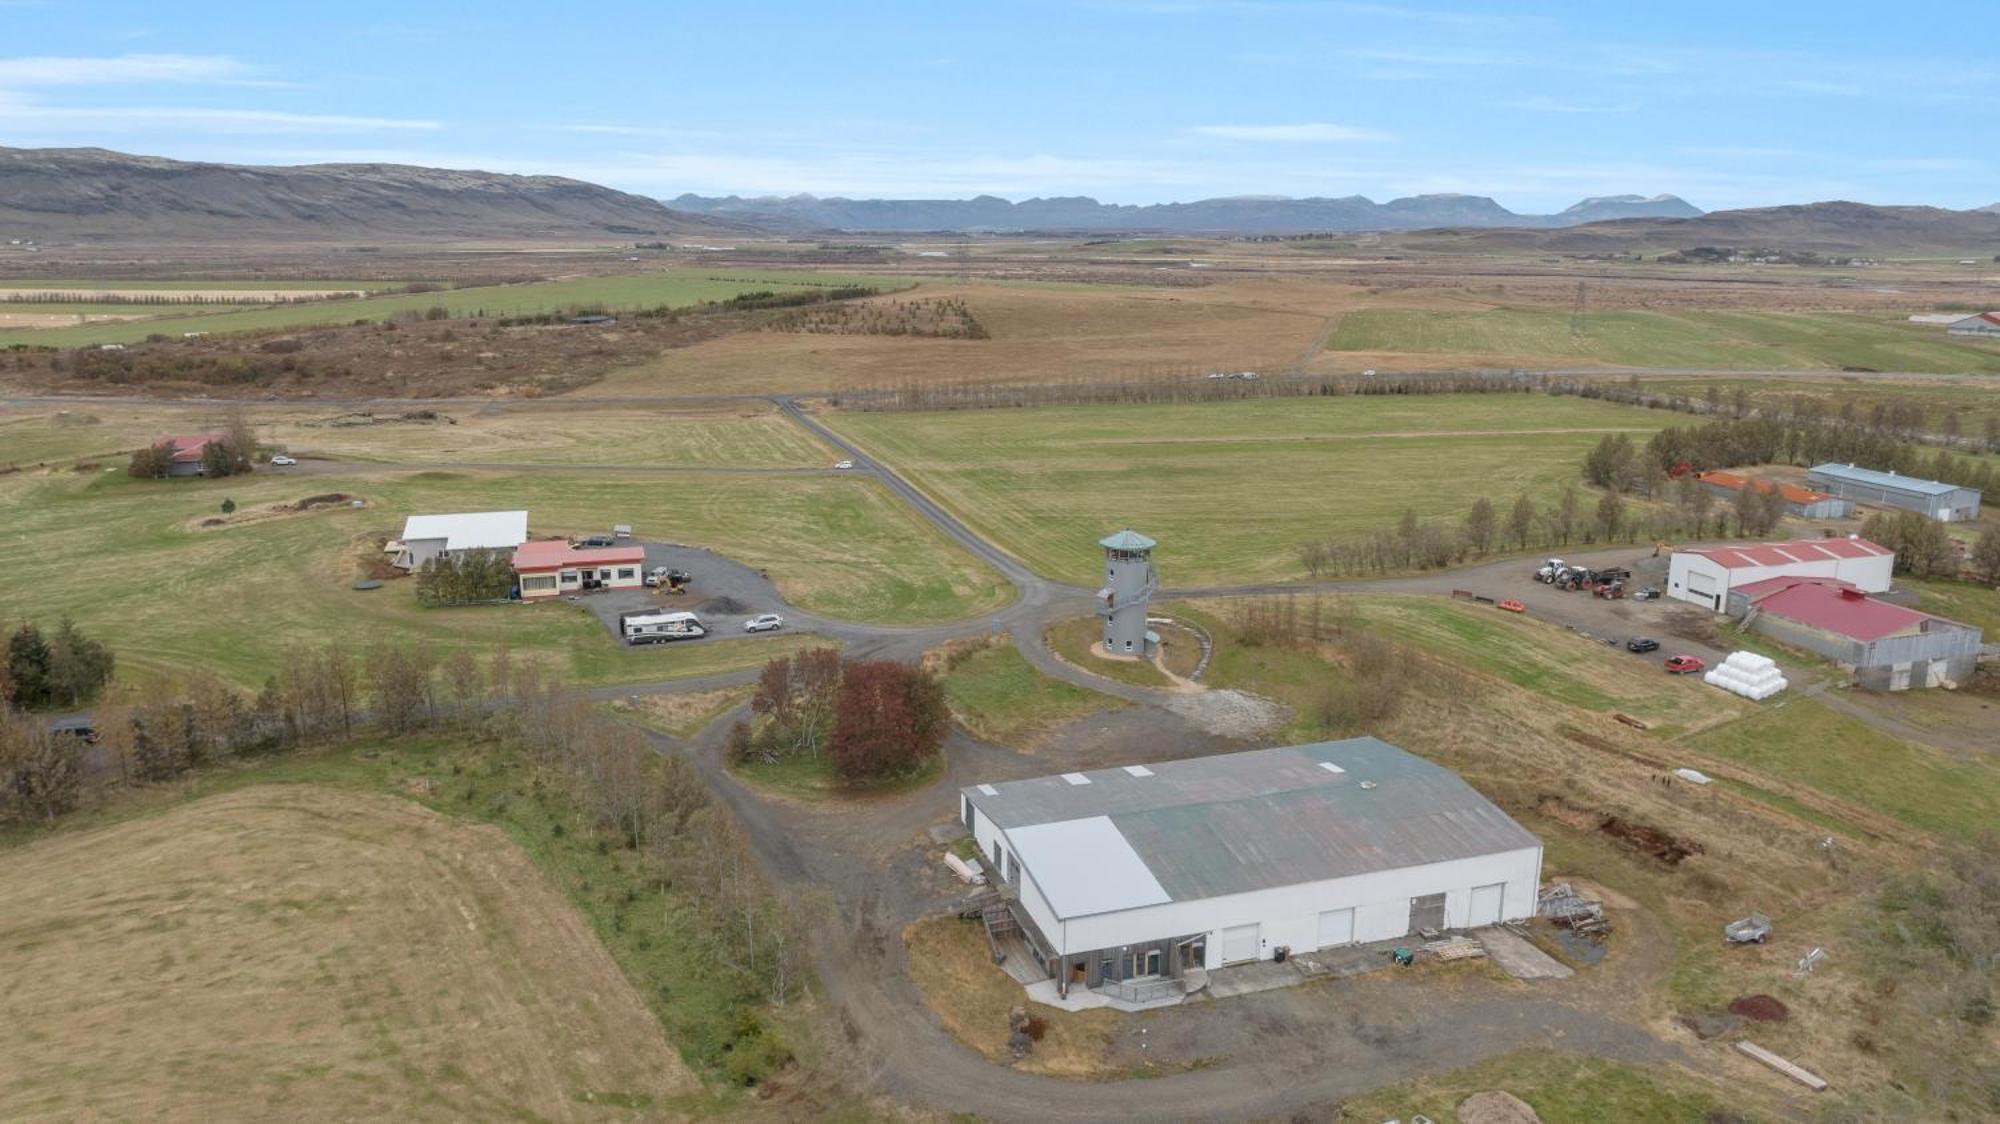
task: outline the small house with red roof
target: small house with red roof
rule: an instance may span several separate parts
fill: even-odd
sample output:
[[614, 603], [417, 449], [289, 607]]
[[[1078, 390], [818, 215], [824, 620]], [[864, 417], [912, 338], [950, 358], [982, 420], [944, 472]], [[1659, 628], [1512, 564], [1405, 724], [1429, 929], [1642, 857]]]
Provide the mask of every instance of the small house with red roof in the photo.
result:
[[178, 435], [161, 438], [155, 445], [167, 445], [171, 448], [168, 475], [172, 477], [203, 476], [206, 472], [204, 460], [208, 447], [213, 444], [221, 444], [226, 440], [225, 435], [217, 433]]
[[603, 589], [637, 588], [643, 584], [644, 548], [639, 546], [577, 549], [564, 540], [525, 542], [515, 549], [512, 559], [523, 601], [529, 601]]
[[1984, 640], [1980, 629], [1876, 598], [1846, 582], [1824, 577], [1778, 577], [1738, 586], [1729, 594], [1729, 611], [1759, 633], [1790, 646], [1814, 652], [1850, 670], [1862, 685], [1887, 691], [1962, 683], [1973, 672]]
[[1734, 588], [1782, 577], [1821, 577], [1841, 580], [1867, 593], [1885, 592], [1891, 587], [1894, 552], [1868, 540], [1853, 538], [1806, 539], [1751, 545], [1686, 548], [1675, 552], [1670, 559], [1667, 595], [1722, 613]]

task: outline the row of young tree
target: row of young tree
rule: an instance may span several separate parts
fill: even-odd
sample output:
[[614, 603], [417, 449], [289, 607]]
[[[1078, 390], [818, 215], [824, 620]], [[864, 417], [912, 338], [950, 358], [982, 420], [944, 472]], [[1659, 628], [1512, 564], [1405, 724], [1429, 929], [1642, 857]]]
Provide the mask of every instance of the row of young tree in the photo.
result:
[[856, 409], [882, 411], [924, 411], [1076, 405], [1191, 403], [1298, 397], [1505, 393], [1530, 393], [1541, 389], [1545, 380], [1525, 373], [1461, 372], [1409, 372], [1311, 375], [1295, 373], [1217, 372], [1210, 368], [1183, 367], [1172, 370], [1150, 370], [1123, 377], [1105, 377], [1102, 373], [1057, 380], [999, 384], [972, 379], [955, 382], [913, 379], [889, 388], [851, 388], [834, 395], [834, 404]]
[[93, 700], [111, 679], [115, 665], [114, 655], [100, 642], [88, 637], [66, 616], [50, 635], [31, 622], [22, 622], [10, 632], [0, 628], [0, 651], [4, 651], [4, 660], [0, 660], [0, 709], [36, 710], [57, 707], [77, 708]]
[[889, 660], [844, 660], [834, 648], [817, 648], [770, 660], [762, 671], [751, 707], [759, 721], [739, 723], [732, 731], [728, 754], [738, 763], [757, 761], [772, 763], [791, 757], [827, 758], [835, 777], [849, 784], [863, 784], [915, 773], [937, 759], [950, 726], [949, 707], [941, 680], [922, 666]]
[[1788, 396], [1754, 395], [1741, 386], [1725, 393], [1711, 384], [1701, 396], [1652, 392], [1635, 376], [1625, 382], [1550, 380], [1544, 385], [1549, 394], [1568, 394], [1644, 407], [1741, 421], [1760, 420], [1807, 432], [1822, 431], [1837, 449], [1829, 455], [1816, 456], [1815, 461], [1861, 459], [1841, 454], [1836, 450], [1857, 439], [1873, 438], [1868, 447], [1881, 448], [1880, 443], [1931, 444], [1977, 452], [2000, 453], [2000, 416], [1986, 415], [1973, 433], [1955, 408], [1943, 408], [1932, 422], [1932, 409], [1922, 400], [1900, 396], [1882, 397], [1864, 405], [1853, 396], [1842, 396], [1836, 408], [1818, 395], [1796, 393]]
[[1525, 492], [1503, 508], [1487, 497], [1476, 497], [1463, 517], [1425, 520], [1409, 508], [1394, 527], [1314, 539], [1297, 547], [1298, 559], [1310, 577], [1438, 569], [1504, 549], [1557, 549], [1577, 545], [1668, 541], [1717, 535], [1757, 536], [1770, 532], [1785, 515], [1782, 494], [1743, 489], [1727, 504], [1690, 477], [1683, 477], [1658, 503], [1636, 504], [1615, 489], [1603, 490], [1593, 501], [1575, 487], [1565, 487], [1548, 505], [1539, 505]]
[[515, 578], [510, 556], [502, 551], [476, 550], [437, 555], [426, 561], [417, 574], [416, 593], [420, 603], [433, 607], [481, 603], [505, 600], [514, 588]]

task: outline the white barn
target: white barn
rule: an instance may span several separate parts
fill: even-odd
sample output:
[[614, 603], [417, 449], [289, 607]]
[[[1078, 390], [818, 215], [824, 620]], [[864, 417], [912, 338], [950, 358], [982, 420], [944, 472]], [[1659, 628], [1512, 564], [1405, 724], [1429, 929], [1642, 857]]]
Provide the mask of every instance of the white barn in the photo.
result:
[[511, 552], [527, 541], [527, 511], [496, 511], [411, 516], [407, 519], [395, 565], [407, 570], [420, 570], [424, 563], [439, 555], [471, 550], [502, 550]]
[[1895, 552], [1867, 540], [1852, 537], [1843, 539], [1804, 539], [1755, 545], [1690, 548], [1674, 552], [1670, 559], [1667, 595], [1720, 613], [1726, 610], [1731, 589], [1779, 577], [1810, 577], [1839, 579], [1867, 593], [1885, 593], [1891, 586]]
[[970, 786], [961, 790], [961, 814], [1036, 953], [1062, 993], [1079, 986], [1121, 994], [1176, 994], [1186, 972], [1351, 944], [1396, 939], [1422, 929], [1463, 929], [1533, 916], [1543, 849], [1536, 838], [1452, 772], [1372, 737]]

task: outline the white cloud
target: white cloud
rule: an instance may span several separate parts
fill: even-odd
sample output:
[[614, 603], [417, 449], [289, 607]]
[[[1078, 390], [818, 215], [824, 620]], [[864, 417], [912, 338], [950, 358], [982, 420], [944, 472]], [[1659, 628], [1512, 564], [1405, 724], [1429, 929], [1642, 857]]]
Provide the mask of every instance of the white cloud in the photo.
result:
[[226, 56], [196, 56], [172, 54], [129, 54], [109, 57], [76, 57], [42, 56], [0, 58], [0, 88], [24, 89], [37, 87], [180, 82], [211, 82], [242, 78], [250, 72], [248, 67]]
[[1384, 141], [1392, 138], [1377, 130], [1315, 122], [1311, 123], [1267, 125], [1210, 125], [1193, 127], [1187, 131], [1198, 135], [1238, 141], [1292, 143]]
[[78, 107], [55, 106], [0, 98], [0, 125], [22, 130], [44, 127], [76, 132], [118, 132], [136, 125], [221, 133], [339, 133], [441, 129], [441, 123], [436, 121], [246, 109], [156, 106]]

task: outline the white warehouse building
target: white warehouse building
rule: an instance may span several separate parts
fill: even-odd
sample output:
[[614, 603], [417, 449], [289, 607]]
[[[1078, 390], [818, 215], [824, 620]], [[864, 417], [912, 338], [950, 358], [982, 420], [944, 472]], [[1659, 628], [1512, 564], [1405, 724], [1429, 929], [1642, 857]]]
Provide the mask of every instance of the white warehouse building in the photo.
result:
[[1128, 996], [1139, 986], [1172, 995], [1188, 972], [1338, 946], [1399, 938], [1421, 930], [1470, 929], [1534, 915], [1543, 849], [1536, 838], [1451, 771], [1374, 738], [1356, 738], [962, 788], [961, 813], [1038, 958], [1063, 994], [1079, 986]]
[[1841, 580], [1867, 593], [1883, 593], [1891, 587], [1895, 552], [1867, 540], [1854, 538], [1804, 539], [1755, 545], [1690, 548], [1675, 551], [1670, 559], [1667, 595], [1720, 613], [1726, 610], [1731, 589], [1779, 577], [1815, 577]]

